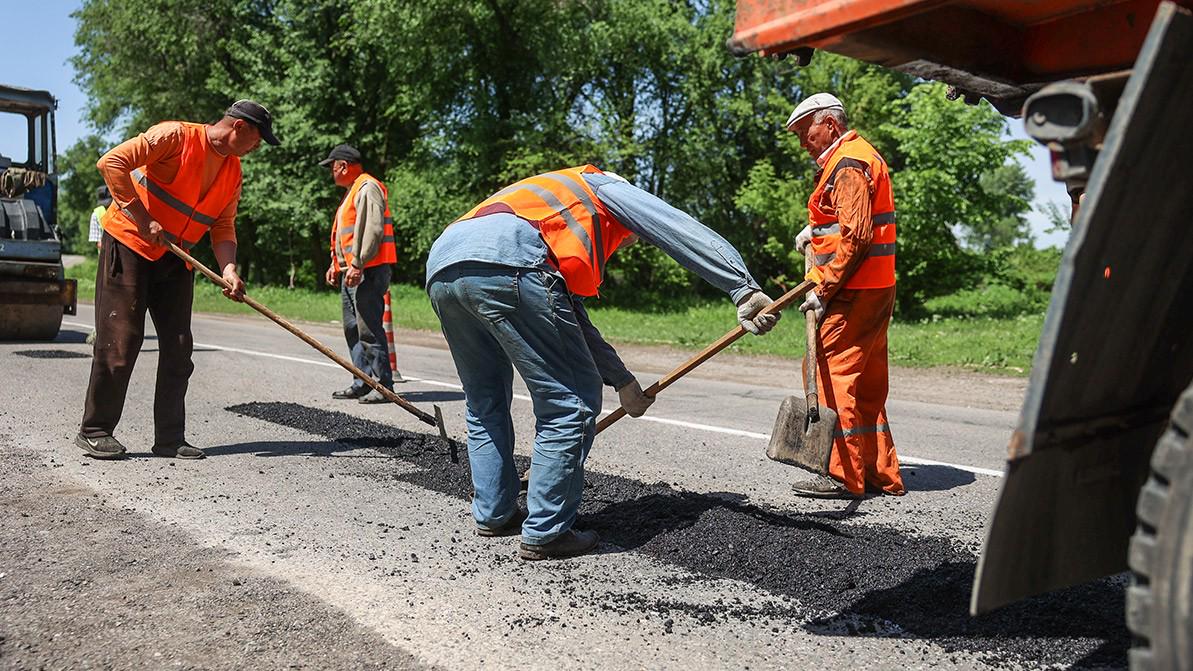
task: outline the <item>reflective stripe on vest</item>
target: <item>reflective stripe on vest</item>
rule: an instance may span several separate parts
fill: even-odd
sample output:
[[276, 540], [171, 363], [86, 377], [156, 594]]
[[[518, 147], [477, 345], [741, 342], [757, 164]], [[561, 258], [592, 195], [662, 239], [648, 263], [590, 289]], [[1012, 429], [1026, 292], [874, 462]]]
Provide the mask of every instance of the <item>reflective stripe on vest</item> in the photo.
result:
[[[218, 219], [219, 215], [231, 204], [240, 186], [242, 174], [239, 157], [225, 156], [219, 171], [205, 193], [200, 197], [204, 169], [210, 146], [203, 124], [181, 123], [184, 138], [181, 160], [173, 180], [167, 183], [154, 180], [152, 167], [139, 166], [130, 173], [138, 198], [151, 217], [161, 225], [166, 238], [185, 249], [191, 249]], [[139, 255], [154, 261], [167, 252], [166, 247], [152, 244], [142, 238], [129, 209], [118, 207], [114, 201], [101, 219], [103, 228]]]
[[383, 217], [383, 234], [376, 254], [362, 266], [366, 268], [396, 263], [397, 259], [392, 217], [388, 201], [388, 191], [383, 183], [367, 173], [362, 172], [356, 179], [345, 195], [344, 199], [333, 217], [330, 242], [331, 259], [337, 270], [342, 271], [347, 269], [340, 266], [337, 251], [337, 238], [346, 264], [352, 266], [354, 259], [353, 253], [355, 224], [357, 217], [355, 198], [361, 188], [370, 181], [376, 184], [381, 192], [384, 204]]
[[871, 204], [873, 231], [872, 243], [866, 257], [844, 284], [845, 288], [856, 289], [885, 288], [895, 285], [896, 227], [896, 215], [889, 175], [885, 162], [873, 147], [853, 131], [849, 131], [825, 164], [808, 204], [812, 238], [810, 249], [814, 267], [811, 277], [820, 282], [824, 272], [824, 267], [835, 259], [841, 235], [841, 228], [832, 204], [832, 193], [837, 175], [842, 168], [855, 167], [865, 171], [873, 186]]
[[609, 257], [630, 234], [608, 211], [584, 181], [582, 174], [600, 174], [599, 169], [586, 165], [538, 175], [518, 182], [495, 193], [457, 221], [477, 218], [496, 213], [513, 214], [535, 226], [550, 250], [553, 261], [563, 277], [571, 293], [586, 296], [596, 295], [603, 280], [605, 265]]

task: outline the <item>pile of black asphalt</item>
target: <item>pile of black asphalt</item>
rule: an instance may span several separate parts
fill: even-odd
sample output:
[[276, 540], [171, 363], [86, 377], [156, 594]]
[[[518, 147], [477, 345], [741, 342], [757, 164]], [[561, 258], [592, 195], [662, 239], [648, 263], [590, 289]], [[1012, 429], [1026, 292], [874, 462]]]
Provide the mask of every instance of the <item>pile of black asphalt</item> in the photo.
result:
[[[977, 557], [948, 537], [911, 534], [888, 526], [756, 506], [734, 493], [700, 493], [589, 471], [578, 527], [597, 530], [605, 543], [684, 569], [679, 580], [732, 579], [790, 599], [786, 613], [739, 603], [685, 604], [647, 599], [616, 599], [605, 608], [645, 610], [654, 613], [681, 612], [711, 626], [729, 619], [788, 619], [791, 627], [826, 636], [874, 636], [926, 640], [947, 650], [973, 653], [989, 664], [1089, 668], [1124, 667], [1131, 638], [1124, 625], [1125, 579], [1116, 577], [1030, 599], [975, 618], [967, 610]], [[472, 490], [467, 460], [452, 465], [446, 444], [436, 436], [414, 433], [342, 413], [287, 403], [247, 403], [226, 410], [325, 437], [343, 449], [372, 448], [416, 467], [392, 478], [467, 502]]]

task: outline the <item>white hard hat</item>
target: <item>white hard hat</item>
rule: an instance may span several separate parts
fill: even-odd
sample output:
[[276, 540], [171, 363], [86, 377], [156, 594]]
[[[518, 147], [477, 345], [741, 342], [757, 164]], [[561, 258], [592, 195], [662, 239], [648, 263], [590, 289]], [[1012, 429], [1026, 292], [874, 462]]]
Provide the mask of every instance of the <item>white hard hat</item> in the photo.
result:
[[789, 117], [785, 127], [789, 130], [800, 120], [818, 111], [826, 109], [837, 109], [844, 112], [844, 107], [842, 102], [834, 96], [828, 93], [817, 93], [812, 95], [798, 104]]

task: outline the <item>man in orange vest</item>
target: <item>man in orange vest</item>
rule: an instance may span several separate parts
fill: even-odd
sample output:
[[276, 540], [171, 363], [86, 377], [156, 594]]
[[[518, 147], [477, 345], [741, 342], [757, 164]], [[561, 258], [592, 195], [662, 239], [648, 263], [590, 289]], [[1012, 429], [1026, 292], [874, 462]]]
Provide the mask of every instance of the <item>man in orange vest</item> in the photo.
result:
[[[329, 168], [335, 184], [347, 190], [333, 218], [330, 243], [330, 265], [324, 278], [333, 287], [341, 276], [342, 325], [353, 364], [391, 390], [395, 382], [404, 382], [399, 372], [391, 370], [387, 341], [383, 328], [384, 299], [389, 288], [396, 251], [392, 220], [384, 184], [363, 170], [361, 153], [349, 144], [335, 146], [319, 165]], [[331, 394], [335, 399], [357, 399], [359, 403], [388, 403], [387, 399], [357, 378], [349, 387]]]
[[75, 444], [90, 456], [103, 459], [121, 458], [127, 450], [113, 435], [121, 415], [130, 378], [143, 341], [145, 313], [147, 309], [156, 327], [159, 357], [154, 406], [155, 440], [151, 450], [156, 455], [188, 459], [203, 458], [203, 452], [185, 441], [185, 394], [193, 368], [191, 322], [194, 273], [163, 244], [166, 239], [188, 250], [210, 231], [212, 249], [222, 276], [233, 288], [223, 292], [230, 300], [242, 300], [245, 286], [236, 269], [237, 244], [234, 223], [241, 190], [241, 158], [258, 148], [262, 140], [277, 146], [269, 111], [254, 101], [242, 100], [232, 104], [218, 122], [208, 125], [174, 121], [162, 122], [107, 152], [97, 164], [113, 200], [100, 220], [103, 229], [96, 282], [96, 343], [83, 420]]
[[[758, 314], [771, 302], [750, 274], [738, 252], [724, 238], [686, 214], [614, 174], [586, 165], [536, 175], [500, 190], [447, 227], [430, 250], [426, 273], [427, 289], [464, 387], [470, 464], [474, 490], [472, 509], [479, 536], [521, 535], [519, 556], [528, 560], [573, 556], [593, 549], [599, 540], [594, 532], [573, 530], [584, 482], [584, 467], [602, 405], [602, 383], [614, 388], [631, 417], [641, 416], [653, 401], [588, 318], [581, 299], [597, 295], [613, 252], [640, 237], [731, 296], [742, 326], [757, 335], [771, 330], [779, 316]], [[520, 482], [513, 456], [512, 383], [515, 368], [528, 387], [537, 425], [525, 512], [517, 507]]]
[[799, 135], [800, 143], [818, 163], [815, 188], [809, 199], [809, 223], [795, 239], [801, 253], [813, 255], [813, 266], [807, 277], [820, 283], [800, 307], [803, 312], [813, 311], [819, 321], [821, 361], [816, 362], [818, 385], [827, 406], [837, 411], [839, 422], [827, 477], [820, 476], [794, 484], [796, 495], [825, 498], [858, 498], [868, 491], [899, 495], [905, 492], [885, 408], [888, 391], [887, 331], [895, 300], [895, 206], [887, 164], [874, 147], [849, 128], [842, 101], [827, 93], [817, 93], [798, 105], [788, 120], [786, 129]]

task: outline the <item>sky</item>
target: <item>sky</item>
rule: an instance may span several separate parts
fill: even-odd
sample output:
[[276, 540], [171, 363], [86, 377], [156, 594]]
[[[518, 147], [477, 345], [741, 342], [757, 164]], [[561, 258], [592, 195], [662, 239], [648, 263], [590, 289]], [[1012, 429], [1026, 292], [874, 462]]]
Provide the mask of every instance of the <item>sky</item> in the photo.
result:
[[[84, 122], [86, 98], [73, 81], [74, 71], [68, 60], [75, 53], [74, 36], [74, 20], [69, 16], [80, 4], [75, 0], [0, 0], [6, 19], [6, 49], [14, 53], [36, 55], [24, 59], [22, 66], [6, 68], [0, 76], [0, 83], [50, 91], [60, 101], [56, 116], [57, 130], [57, 150], [61, 153], [89, 131]], [[1047, 149], [1033, 141], [1030, 157], [1024, 157], [1021, 161], [1036, 186], [1036, 197], [1029, 218], [1037, 246], [1063, 246], [1068, 233], [1044, 233], [1050, 223], [1040, 209], [1046, 202], [1054, 202], [1067, 212], [1069, 199], [1063, 185], [1052, 180]], [[1010, 136], [1021, 139], [1026, 139], [1021, 119], [1009, 119]], [[10, 126], [0, 121], [0, 153], [11, 155], [3, 136], [11, 132]]]

